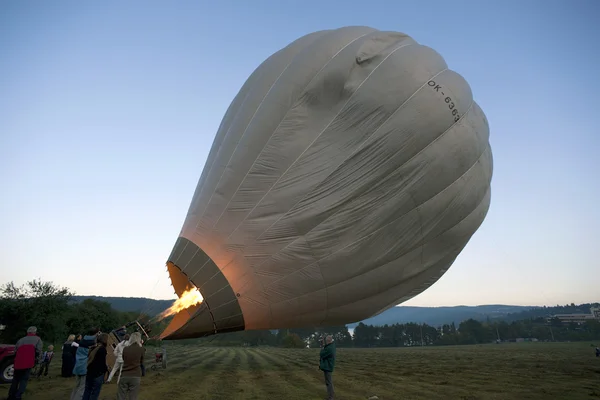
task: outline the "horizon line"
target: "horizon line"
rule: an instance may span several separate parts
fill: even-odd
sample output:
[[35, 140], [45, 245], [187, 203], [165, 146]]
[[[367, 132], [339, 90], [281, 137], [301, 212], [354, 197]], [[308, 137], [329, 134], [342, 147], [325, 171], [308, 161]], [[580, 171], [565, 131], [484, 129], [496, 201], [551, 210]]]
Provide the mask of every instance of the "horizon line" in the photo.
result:
[[[470, 305], [465, 304], [447, 305], [423, 306], [414, 305], [416, 306], [399, 304], [389, 308], [398, 307], [428, 308], [438, 308], [461, 307], [470, 307], [493, 306], [518, 307], [527, 307], [531, 308], [542, 307], [567, 306], [574, 304], [577, 306], [583, 304], [598, 304], [600, 301], [591, 301], [583, 303], [555, 304], [551, 305], [545, 304], [541, 305], [515, 304], [493, 303]], [[111, 298], [134, 299], [161, 301], [176, 301], [177, 298], [162, 299], [156, 298], [132, 296], [101, 295], [79, 294], [75, 294], [71, 297], [88, 297]]]

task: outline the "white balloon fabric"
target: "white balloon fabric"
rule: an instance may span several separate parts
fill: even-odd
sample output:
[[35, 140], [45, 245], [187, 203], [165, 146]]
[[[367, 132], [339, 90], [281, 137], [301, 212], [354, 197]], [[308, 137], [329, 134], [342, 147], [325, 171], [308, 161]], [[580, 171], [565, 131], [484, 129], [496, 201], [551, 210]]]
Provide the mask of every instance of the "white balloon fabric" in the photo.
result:
[[192, 338], [229, 331], [336, 325], [364, 320], [419, 294], [439, 279], [448, 269], [482, 223], [490, 206], [492, 163], [488, 123], [463, 77], [449, 69], [441, 55], [402, 33], [381, 31], [367, 27], [348, 27], [307, 34], [271, 56], [253, 72], [234, 99], [222, 120], [195, 192], [182, 231], [166, 264], [177, 295], [196, 285], [205, 301], [177, 314], [161, 337], [168, 339]]

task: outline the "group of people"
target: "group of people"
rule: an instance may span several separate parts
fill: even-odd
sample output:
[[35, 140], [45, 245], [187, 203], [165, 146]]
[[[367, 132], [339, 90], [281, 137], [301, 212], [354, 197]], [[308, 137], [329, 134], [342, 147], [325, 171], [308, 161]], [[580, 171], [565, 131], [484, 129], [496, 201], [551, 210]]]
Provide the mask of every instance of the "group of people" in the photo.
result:
[[[94, 327], [88, 331], [86, 335], [82, 336], [69, 335], [67, 341], [63, 344], [61, 376], [69, 378], [75, 376], [75, 385], [70, 396], [70, 400], [98, 400], [103, 383], [109, 383], [116, 375], [118, 387], [117, 400], [137, 400], [140, 388], [141, 378], [145, 372], [143, 368], [145, 349], [141, 332], [134, 332], [129, 335], [121, 330], [115, 334], [119, 342], [113, 350], [108, 347], [109, 335]], [[9, 391], [8, 400], [20, 400], [26, 389], [32, 369], [39, 364], [37, 376], [48, 375], [48, 368], [53, 357], [53, 346], [49, 346], [47, 351], [42, 352], [43, 346], [41, 338], [37, 334], [37, 328], [32, 326], [28, 328], [26, 336], [22, 338], [16, 343], [13, 380]], [[109, 368], [107, 357], [108, 351], [112, 351], [116, 360], [113, 366]]]
[[[140, 388], [141, 378], [145, 372], [143, 367], [145, 350], [140, 332], [128, 334], [123, 327], [114, 332], [119, 342], [113, 350], [116, 361], [110, 369], [107, 360], [109, 335], [94, 327], [84, 336], [70, 335], [63, 345], [62, 354], [62, 377], [75, 377], [75, 386], [71, 393], [70, 400], [98, 400], [103, 384], [111, 382], [114, 377], [118, 373], [117, 381], [118, 385], [117, 400], [137, 400]], [[19, 400], [25, 391], [32, 368], [39, 363], [38, 376], [47, 375], [49, 366], [53, 356], [53, 346], [49, 346], [47, 352], [42, 352], [43, 344], [35, 326], [28, 328], [26, 336], [17, 341], [16, 346], [13, 381], [9, 390], [8, 400]], [[335, 364], [336, 347], [332, 336], [328, 335], [323, 341], [320, 356], [319, 368], [323, 373], [328, 396], [328, 400], [334, 400], [334, 391], [332, 376]]]
[[78, 343], [73, 371], [76, 382], [71, 394], [70, 400], [98, 400], [104, 382], [109, 383], [118, 372], [118, 385], [117, 400], [137, 400], [139, 392], [145, 351], [141, 334], [137, 332], [125, 336], [112, 351], [116, 358], [115, 364], [110, 369], [107, 362], [108, 348], [108, 334], [102, 333], [97, 329], [93, 329]]

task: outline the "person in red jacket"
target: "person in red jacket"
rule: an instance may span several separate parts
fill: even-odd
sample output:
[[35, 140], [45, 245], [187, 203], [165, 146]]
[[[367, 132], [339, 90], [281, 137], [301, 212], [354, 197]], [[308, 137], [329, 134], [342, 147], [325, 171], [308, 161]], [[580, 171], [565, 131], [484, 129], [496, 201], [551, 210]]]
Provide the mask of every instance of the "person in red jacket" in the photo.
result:
[[31, 369], [39, 362], [42, 352], [42, 340], [37, 335], [37, 328], [33, 326], [28, 328], [26, 336], [18, 340], [16, 344], [16, 352], [14, 362], [14, 370], [13, 379], [8, 396], [8, 400], [20, 400], [26, 388], [30, 374]]

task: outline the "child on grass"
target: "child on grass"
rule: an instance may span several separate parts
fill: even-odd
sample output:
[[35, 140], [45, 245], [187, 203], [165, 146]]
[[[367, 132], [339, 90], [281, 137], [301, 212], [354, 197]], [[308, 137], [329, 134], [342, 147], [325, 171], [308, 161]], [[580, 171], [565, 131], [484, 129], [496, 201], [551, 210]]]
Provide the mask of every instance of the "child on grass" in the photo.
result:
[[53, 357], [54, 353], [53, 351], [54, 347], [53, 345], [49, 345], [48, 350], [43, 353], [42, 358], [37, 377], [41, 377], [42, 373], [46, 376], [48, 375], [48, 368], [50, 364]]

